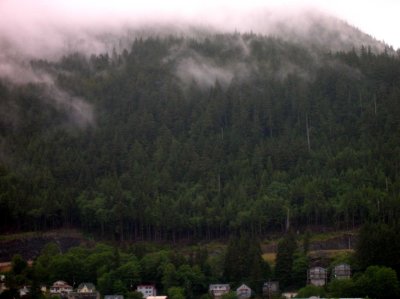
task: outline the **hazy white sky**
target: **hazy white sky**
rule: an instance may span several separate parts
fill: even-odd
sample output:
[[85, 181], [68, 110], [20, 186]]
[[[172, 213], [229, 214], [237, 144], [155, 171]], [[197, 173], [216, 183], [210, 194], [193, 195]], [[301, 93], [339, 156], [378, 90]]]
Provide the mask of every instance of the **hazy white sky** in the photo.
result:
[[12, 30], [15, 35], [15, 28], [21, 31], [34, 31], [33, 23], [49, 24], [49, 22], [61, 28], [66, 25], [71, 26], [89, 25], [93, 23], [106, 26], [117, 25], [122, 22], [128, 23], [132, 21], [144, 21], [148, 20], [157, 21], [176, 19], [186, 21], [193, 19], [208, 21], [219, 20], [223, 22], [229, 19], [230, 15], [236, 15], [240, 12], [259, 11], [265, 8], [277, 7], [281, 10], [309, 7], [310, 6], [337, 16], [376, 38], [383, 41], [396, 48], [400, 48], [400, 16], [400, 0], [329, 0], [324, 1], [310, 0], [192, 0], [143, 0], [139, 1], [131, 0], [0, 0], [0, 24], [1, 30]]
[[[319, 1], [323, 3], [319, 5], [324, 8], [352, 24], [356, 26], [363, 31], [380, 40], [382, 40], [396, 48], [400, 48], [400, 20], [399, 16], [400, 10], [400, 1], [396, 0], [336, 0], [334, 1]], [[313, 2], [317, 4], [318, 0]]]

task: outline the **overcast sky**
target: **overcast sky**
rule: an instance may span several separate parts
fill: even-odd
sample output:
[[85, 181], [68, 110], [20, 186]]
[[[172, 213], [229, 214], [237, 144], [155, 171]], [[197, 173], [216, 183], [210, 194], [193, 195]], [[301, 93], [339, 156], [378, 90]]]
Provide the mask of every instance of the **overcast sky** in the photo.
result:
[[[43, 26], [56, 26], [60, 29], [71, 27], [77, 28], [83, 25], [89, 26], [93, 24], [105, 26], [112, 26], [147, 20], [160, 21], [174, 19], [184, 21], [196, 20], [216, 22], [229, 22], [229, 18], [233, 16], [237, 18], [243, 12], [260, 11], [264, 8], [276, 7], [281, 11], [307, 7], [312, 7], [335, 15], [376, 38], [396, 48], [400, 48], [400, 0], [342, 0], [326, 1], [308, 0], [304, 1], [296, 0], [243, 0], [239, 1], [233, 0], [143, 0], [139, 1], [127, 0], [0, 0], [0, 33], [9, 35], [28, 34], [38, 34], [35, 30], [37, 23]], [[46, 34], [41, 32], [41, 38], [46, 39]]]

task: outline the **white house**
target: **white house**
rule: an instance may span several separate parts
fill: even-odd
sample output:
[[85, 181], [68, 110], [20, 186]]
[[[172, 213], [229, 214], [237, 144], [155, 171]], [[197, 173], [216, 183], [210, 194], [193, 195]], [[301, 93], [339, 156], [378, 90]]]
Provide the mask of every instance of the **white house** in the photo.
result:
[[283, 297], [287, 299], [295, 298], [297, 296], [297, 292], [284, 292], [283, 294], [282, 292], [282, 297]]
[[78, 287], [76, 292], [69, 292], [68, 295], [68, 299], [99, 299], [100, 297], [100, 293], [96, 291], [94, 284], [90, 283], [81, 283]]
[[335, 279], [349, 279], [351, 276], [351, 269], [350, 265], [343, 263], [336, 265], [333, 269], [332, 274], [332, 278]]
[[236, 289], [236, 293], [238, 297], [243, 299], [250, 298], [252, 293], [252, 292], [251, 288], [244, 284], [243, 284]]
[[78, 286], [77, 291], [79, 293], [94, 293], [96, 290], [94, 284], [90, 283], [82, 283]]
[[6, 282], [5, 284], [6, 279], [5, 275], [0, 275], [0, 295], [5, 289], [6, 291]]
[[138, 285], [137, 287], [137, 291], [142, 293], [144, 298], [146, 298], [152, 296], [156, 296], [157, 294], [156, 288], [155, 285]]
[[50, 294], [67, 294], [73, 291], [73, 287], [68, 284], [64, 281], [59, 280], [59, 281], [54, 282], [52, 286], [50, 288]]
[[323, 286], [326, 284], [327, 280], [327, 271], [325, 268], [319, 267], [313, 267], [308, 270], [308, 283], [317, 286]]
[[215, 299], [221, 298], [223, 295], [229, 293], [230, 289], [230, 288], [229, 284], [212, 284], [210, 285], [209, 286], [209, 292], [211, 296]]
[[18, 290], [20, 298], [21, 297], [26, 296], [30, 291], [30, 287], [28, 286], [24, 286]]

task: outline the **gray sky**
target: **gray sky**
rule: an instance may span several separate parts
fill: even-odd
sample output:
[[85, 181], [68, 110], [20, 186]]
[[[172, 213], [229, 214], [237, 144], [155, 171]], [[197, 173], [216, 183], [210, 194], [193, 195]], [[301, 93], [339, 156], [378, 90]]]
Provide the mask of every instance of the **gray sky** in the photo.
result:
[[35, 48], [34, 43], [39, 40], [50, 39], [53, 44], [62, 43], [58, 36], [53, 34], [55, 30], [62, 31], [67, 31], [85, 26], [89, 28], [93, 26], [107, 28], [146, 22], [179, 21], [183, 22], [208, 23], [212, 25], [230, 25], [240, 31], [242, 27], [246, 30], [252, 27], [244, 17], [246, 13], [259, 12], [265, 9], [275, 9], [279, 12], [293, 11], [310, 7], [335, 15], [374, 37], [391, 45], [396, 49], [400, 47], [400, 19], [397, 15], [400, 11], [400, 0], [338, 0], [332, 1], [302, 0], [241, 0], [144, 0], [139, 1], [131, 0], [0, 0], [0, 35], [9, 37], [11, 36], [20, 44]]

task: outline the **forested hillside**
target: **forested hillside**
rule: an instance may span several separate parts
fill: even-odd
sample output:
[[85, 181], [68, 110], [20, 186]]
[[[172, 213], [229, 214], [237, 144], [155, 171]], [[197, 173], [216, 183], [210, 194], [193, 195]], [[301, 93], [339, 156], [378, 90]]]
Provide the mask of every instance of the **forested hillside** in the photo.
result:
[[365, 46], [349, 52], [327, 52], [311, 46], [253, 34], [214, 34], [202, 38], [181, 37], [137, 38], [129, 49], [97, 55], [71, 54], [58, 61], [34, 60], [31, 64], [34, 74], [51, 78], [47, 82], [15, 84], [5, 79], [0, 80], [0, 225], [1, 231], [78, 227], [102, 237], [119, 239], [174, 240], [185, 238], [219, 238], [243, 230], [255, 235], [284, 230], [287, 225], [302, 230], [308, 227], [352, 228], [368, 221], [394, 222], [400, 215], [400, 58], [392, 51], [374, 53]]

